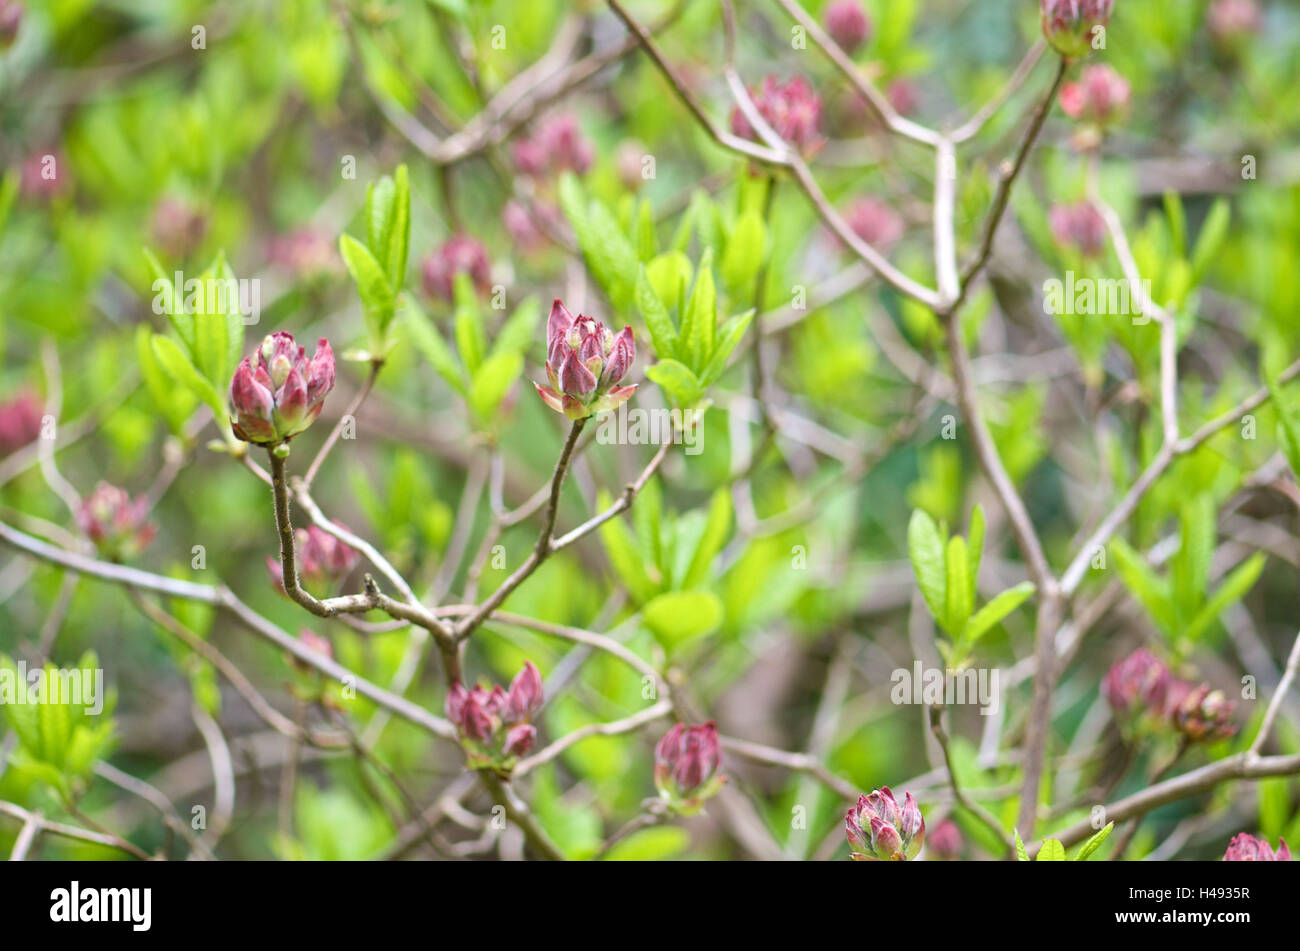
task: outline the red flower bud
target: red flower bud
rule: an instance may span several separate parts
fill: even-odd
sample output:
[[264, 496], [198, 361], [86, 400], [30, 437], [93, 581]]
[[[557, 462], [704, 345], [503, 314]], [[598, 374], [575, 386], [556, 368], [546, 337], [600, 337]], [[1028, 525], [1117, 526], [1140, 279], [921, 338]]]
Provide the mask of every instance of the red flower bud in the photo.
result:
[[[359, 557], [358, 553], [348, 545], [314, 524], [295, 530], [295, 550], [300, 582], [310, 589], [324, 590], [336, 585], [353, 570]], [[280, 560], [267, 557], [267, 565], [275, 585], [283, 591], [283, 575]]]
[[304, 348], [297, 346], [291, 333], [277, 332], [266, 337], [254, 355], [243, 360], [235, 372], [230, 389], [230, 400], [233, 411], [232, 428], [237, 438], [254, 444], [273, 445], [289, 439], [306, 429], [320, 415], [324, 398], [334, 385], [334, 358], [328, 340], [319, 338], [316, 355], [308, 362]]
[[1145, 710], [1163, 715], [1167, 691], [1171, 680], [1171, 675], [1167, 667], [1145, 648], [1139, 648], [1112, 666], [1103, 679], [1102, 692], [1111, 708], [1118, 714], [1126, 717]]
[[1078, 58], [1088, 54], [1098, 30], [1107, 24], [1114, 8], [1114, 0], [1041, 0], [1040, 8], [1043, 31], [1050, 45], [1066, 58]]
[[846, 222], [854, 233], [865, 242], [878, 250], [886, 251], [902, 236], [904, 225], [901, 216], [887, 203], [872, 196], [862, 196], [854, 201], [845, 215]]
[[1060, 104], [1064, 112], [1072, 118], [1102, 127], [1121, 119], [1130, 107], [1131, 86], [1118, 72], [1108, 65], [1092, 65], [1084, 68], [1079, 81], [1064, 84], [1059, 95]]
[[933, 856], [938, 859], [955, 859], [959, 857], [964, 844], [962, 835], [958, 826], [951, 818], [945, 818], [929, 834], [927, 840], [927, 857]]
[[453, 684], [447, 696], [445, 709], [448, 718], [457, 728], [471, 769], [492, 769], [505, 776], [513, 766], [515, 758], [529, 752], [536, 743], [536, 729], [529, 721], [539, 710], [543, 701], [541, 676], [535, 664], [528, 660], [512, 682], [509, 691], [499, 685], [479, 686], [467, 690], [460, 682]]
[[833, 40], [847, 53], [852, 55], [869, 36], [871, 27], [868, 17], [859, 0], [833, 0], [826, 8], [824, 16], [827, 31]]
[[673, 726], [660, 741], [655, 750], [654, 779], [661, 795], [676, 812], [689, 815], [699, 811], [704, 801], [713, 796], [727, 779], [718, 773], [722, 761], [716, 726], [713, 720], [699, 725], [689, 726], [679, 723]]
[[146, 548], [156, 534], [156, 527], [148, 521], [148, 501], [143, 495], [133, 500], [125, 490], [101, 481], [82, 502], [76, 514], [78, 526], [104, 556], [113, 561], [128, 559], [138, 554]]
[[4, 50], [13, 45], [20, 27], [24, 12], [23, 6], [15, 0], [0, 0], [0, 50]]
[[617, 386], [635, 361], [635, 342], [630, 326], [615, 335], [601, 323], [583, 315], [575, 318], [559, 299], [555, 299], [547, 324], [547, 372], [549, 385], [535, 384], [538, 393], [550, 408], [576, 420], [611, 409], [630, 398], [637, 386]]
[[486, 248], [476, 239], [463, 235], [455, 235], [442, 244], [438, 249], [427, 255], [422, 264], [423, 287], [428, 295], [449, 303], [453, 301], [455, 277], [459, 274], [468, 274], [479, 293], [486, 294], [491, 286], [491, 268]]
[[521, 174], [536, 178], [568, 171], [583, 175], [590, 167], [593, 160], [593, 148], [582, 132], [576, 117], [568, 112], [547, 117], [539, 126], [535, 137], [517, 139], [512, 149], [513, 160]]
[[504, 713], [506, 723], [517, 723], [528, 720], [540, 709], [543, 699], [543, 683], [538, 669], [532, 661], [526, 661], [524, 666], [513, 680], [508, 691]]
[[901, 809], [888, 786], [859, 797], [858, 804], [846, 813], [846, 832], [853, 860], [881, 860], [900, 861], [915, 858], [925, 841], [925, 823], [918, 804], [909, 792]]
[[40, 401], [32, 391], [24, 390], [0, 406], [0, 459], [36, 440], [41, 433], [43, 407]]
[[[751, 97], [759, 113], [780, 139], [807, 155], [815, 153], [824, 142], [819, 132], [822, 103], [819, 97], [805, 78], [796, 76], [783, 83], [768, 75], [758, 90], [751, 90]], [[760, 140], [738, 105], [732, 112], [730, 122], [733, 133], [743, 138]]]
[[1175, 727], [1193, 742], [1222, 739], [1233, 735], [1237, 728], [1230, 720], [1236, 704], [1226, 699], [1222, 691], [1214, 690], [1207, 684], [1193, 685], [1180, 682], [1168, 701]]
[[1274, 852], [1265, 839], [1255, 837], [1247, 833], [1239, 833], [1231, 841], [1223, 857], [1223, 861], [1291, 861], [1291, 853], [1285, 840], [1280, 838], [1278, 850]]
[[1051, 208], [1049, 215], [1052, 234], [1058, 245], [1075, 250], [1086, 257], [1097, 257], [1104, 251], [1107, 234], [1105, 221], [1090, 202], [1084, 201], [1071, 205], [1056, 205]]

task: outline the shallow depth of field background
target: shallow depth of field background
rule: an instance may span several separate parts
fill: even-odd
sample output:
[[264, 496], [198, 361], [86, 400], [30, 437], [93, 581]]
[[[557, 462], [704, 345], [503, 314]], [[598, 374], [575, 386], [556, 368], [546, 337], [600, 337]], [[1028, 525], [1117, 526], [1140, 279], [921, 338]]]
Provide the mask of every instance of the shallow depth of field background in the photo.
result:
[[[625, 31], [601, 3], [414, 0], [227, 2], [46, 0], [29, 4], [19, 41], [0, 63], [0, 323], [0, 401], [62, 385], [61, 426], [98, 423], [57, 455], [58, 469], [83, 496], [101, 479], [145, 493], [177, 442], [136, 364], [137, 327], [165, 328], [153, 310], [146, 247], [168, 268], [197, 274], [223, 249], [238, 278], [260, 278], [261, 320], [245, 342], [284, 328], [309, 345], [327, 335], [340, 355], [365, 336], [356, 290], [334, 251], [340, 232], [358, 233], [366, 183], [405, 161], [413, 182], [410, 288], [426, 255], [458, 230], [482, 240], [511, 302], [557, 298], [638, 335], [635, 407], [664, 405], [644, 371], [652, 356], [639, 314], [610, 303], [576, 257], [550, 241], [533, 250], [508, 237], [501, 213], [517, 184], [508, 140], [444, 171], [433, 167], [383, 116], [377, 98], [436, 127], [425, 83], [457, 124], [476, 114], [484, 97], [545, 53], [568, 12], [590, 16], [581, 50], [621, 42]], [[906, 525], [916, 507], [964, 532], [971, 506], [981, 502], [990, 520], [981, 588], [986, 597], [1026, 577], [1000, 509], [963, 438], [942, 438], [949, 403], [933, 403], [908, 439], [888, 443], [918, 396], [873, 341], [867, 317], [888, 319], [923, 359], [942, 365], [942, 336], [930, 315], [873, 281], [821, 308], [817, 287], [852, 263], [795, 188], [784, 184], [774, 205], [766, 315], [791, 326], [771, 337], [771, 374], [785, 406], [817, 425], [821, 448], [785, 441], [764, 457], [703, 590], [717, 622], [674, 661], [691, 695], [729, 735], [816, 754], [859, 788], [914, 788], [932, 828], [952, 807], [942, 781], [904, 785], [940, 763], [921, 707], [890, 703], [890, 672], [933, 655], [931, 627], [907, 564]], [[1164, 191], [1176, 189], [1192, 244], [1218, 198], [1227, 199], [1231, 225], [1188, 297], [1179, 389], [1186, 431], [1255, 390], [1262, 362], [1280, 367], [1300, 356], [1300, 7], [1264, 2], [1266, 28], [1230, 52], [1209, 39], [1202, 1], [1118, 0], [1105, 59], [1133, 84], [1133, 110], [1104, 145], [1101, 179], [1156, 287], [1168, 289], [1173, 246]], [[989, 423], [1057, 567], [1071, 558], [1087, 524], [1136, 476], [1159, 434], [1153, 335], [1063, 327], [1042, 313], [1041, 283], [1074, 265], [1053, 245], [1047, 208], [1083, 197], [1083, 163], [1069, 146], [1072, 123], [1056, 108], [1014, 197], [1008, 223], [965, 316]], [[219, 718], [241, 779], [223, 858], [361, 858], [386, 854], [403, 804], [384, 778], [348, 759], [305, 758], [290, 842], [276, 836], [280, 743], [209, 670], [192, 662], [114, 586], [66, 575], [0, 547], [0, 652], [29, 656], [62, 605], [52, 657], [67, 666], [93, 647], [117, 695], [114, 765], [161, 788], [182, 813], [212, 802], [210, 761], [190, 712], [195, 700]], [[338, 446], [313, 491], [326, 512], [377, 543], [422, 591], [437, 577], [470, 473], [482, 473], [488, 447], [455, 395], [411, 345], [399, 346], [358, 419], [357, 438]], [[217, 435], [209, 423], [153, 514], [159, 535], [135, 563], [154, 571], [228, 586], [287, 630], [326, 633], [342, 663], [386, 684], [406, 644], [404, 631], [368, 637], [310, 617], [274, 590], [265, 563], [277, 545], [268, 489], [206, 443]], [[698, 188], [730, 215], [741, 163], [708, 140], [641, 53], [635, 50], [542, 113], [575, 113], [595, 155], [583, 187], [623, 215], [635, 194], [619, 171], [620, 149], [655, 157], [655, 178], [638, 184], [667, 246]], [[968, 115], [996, 92], [1039, 33], [1036, 3], [1007, 0], [872, 0], [874, 36], [860, 55], [882, 85], [905, 81], [915, 118], [933, 125]], [[741, 3], [738, 68], [752, 86], [768, 73], [807, 75], [823, 98], [827, 146], [813, 167], [837, 208], [866, 193], [887, 199], [906, 222], [890, 260], [930, 283], [930, 154], [880, 134], [821, 55], [791, 48], [788, 20], [774, 3]], [[1219, 572], [1258, 549], [1269, 556], [1260, 581], [1194, 645], [1169, 645], [1198, 677], [1238, 697], [1243, 674], [1271, 685], [1297, 626], [1297, 502], [1263, 488], [1218, 521]], [[1124, 755], [1097, 688], [1111, 662], [1162, 634], [1138, 601], [1123, 591], [1093, 623], [1059, 683], [1051, 753], [1064, 777], [1056, 822], [1080, 818]], [[625, 737], [588, 739], [530, 778], [527, 795], [547, 830], [571, 855], [589, 855], [650, 796], [654, 729]], [[550, 561], [509, 599], [510, 611], [610, 632], [650, 658], [662, 652], [598, 534]], [[1139, 508], [1124, 537], [1142, 551], [1177, 531], [1181, 502], [1204, 494], [1219, 508], [1278, 450], [1274, 410], [1257, 410], [1253, 440], [1233, 426], [1175, 467]], [[1164, 808], [1147, 819], [1132, 851], [1142, 855], [1191, 819], [1179, 857], [1215, 858], [1240, 828], [1300, 840], [1297, 782], [1238, 784]], [[728, 759], [729, 783], [787, 856], [843, 858], [843, 803], [810, 777]], [[731, 410], [752, 412], [743, 358], [718, 385], [699, 456], [673, 452], [651, 491], [667, 537], [698, 533], [713, 495], [734, 482]], [[546, 353], [540, 329], [495, 438], [505, 458], [505, 502], [521, 503], [547, 480], [566, 429], [531, 391]], [[963, 153], [957, 210], [960, 247], [974, 245], [991, 195], [989, 170], [1010, 150], [1051, 69], [1046, 63]], [[587, 658], [542, 716], [541, 739], [641, 708], [639, 679], [608, 656]], [[717, 4], [695, 1], [658, 40], [720, 122], [732, 103], [718, 70], [723, 28]], [[211, 612], [173, 601], [167, 607], [224, 651], [285, 711], [294, 672], [281, 655]], [[423, 805], [463, 768], [447, 746], [395, 719], [376, 750]], [[592, 445], [566, 488], [559, 529], [575, 525], [644, 466], [651, 447]], [[744, 836], [720, 805], [637, 840], [641, 857], [749, 857]], [[975, 763], [985, 719], [968, 705], [949, 722], [961, 781], [1010, 826], [1020, 777], [1013, 757], [990, 769]], [[60, 540], [73, 522], [37, 465], [12, 473], [0, 458], [0, 520]], [[571, 645], [488, 624], [469, 646], [467, 671], [505, 683], [528, 657], [550, 675]], [[154, 811], [102, 781], [91, 781], [81, 808], [107, 827], [151, 848], [165, 835]], [[1007, 670], [1032, 653], [1033, 609], [1026, 606], [980, 644], [977, 665]], [[320, 423], [295, 443], [294, 464], [304, 465], [362, 381], [365, 366], [343, 362]], [[276, 247], [302, 228], [323, 237], [322, 266], [296, 270]], [[0, 799], [49, 807], [37, 779], [13, 769], [0, 776]], [[1029, 702], [1027, 682], [1002, 696], [1004, 747], [1014, 749]], [[21, 185], [25, 164], [54, 153], [61, 179], [51, 195]], [[435, 653], [410, 697], [441, 713], [444, 694]], [[1239, 737], [1191, 753], [1189, 765], [1236, 750], [1259, 705], [1239, 702]], [[835, 483], [847, 457], [883, 444], [886, 451], [864, 478]], [[538, 529], [531, 521], [503, 535], [508, 570], [527, 554]], [[961, 819], [968, 859], [999, 854], [980, 825]], [[810, 514], [770, 533], [751, 529], [812, 497]], [[1300, 750], [1295, 703], [1284, 708], [1279, 750]], [[42, 857], [113, 855], [48, 838]], [[472, 559], [490, 515], [483, 499], [465, 556]], [[424, 310], [446, 330], [451, 308], [424, 296]], [[668, 3], [634, 2], [642, 23], [661, 17]], [[793, 286], [809, 288], [810, 311], [790, 310]], [[7, 854], [18, 825], [0, 821], [0, 853]], [[509, 571], [487, 566], [480, 587], [489, 592]], [[1094, 594], [1115, 578], [1113, 567], [1084, 582]], [[648, 537], [647, 516], [632, 516], [627, 535]], [[362, 724], [374, 707], [357, 700], [347, 709]], [[1089, 274], [1120, 277], [1108, 255]], [[492, 49], [492, 26], [505, 25], [506, 49]], [[353, 39], [338, 25], [342, 7], [351, 8]], [[1140, 766], [1115, 791], [1141, 787]], [[505, 313], [485, 308], [491, 333]], [[201, 23], [207, 48], [190, 46]]]

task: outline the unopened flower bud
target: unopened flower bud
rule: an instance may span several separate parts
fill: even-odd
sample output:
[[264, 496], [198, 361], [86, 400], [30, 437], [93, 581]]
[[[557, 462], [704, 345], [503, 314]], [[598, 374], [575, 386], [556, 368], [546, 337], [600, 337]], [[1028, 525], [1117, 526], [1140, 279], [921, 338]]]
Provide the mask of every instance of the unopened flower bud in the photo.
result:
[[184, 259], [197, 250], [207, 230], [208, 220], [204, 214], [183, 200], [173, 197], [165, 197], [155, 206], [151, 221], [151, 237], [168, 258]]
[[871, 196], [862, 196], [855, 200], [850, 206], [845, 215], [846, 222], [854, 233], [865, 242], [880, 251], [887, 251], [902, 235], [905, 226], [901, 217], [888, 203]]
[[16, 39], [24, 13], [24, 7], [15, 0], [0, 0], [0, 50], [8, 49]]
[[852, 55], [863, 44], [870, 34], [871, 24], [859, 0], [833, 0], [825, 9], [824, 18], [827, 31], [831, 37], [847, 54]]
[[142, 552], [156, 535], [156, 527], [148, 521], [148, 502], [144, 495], [132, 500], [126, 490], [101, 481], [82, 502], [76, 514], [77, 525], [106, 559], [113, 561], [127, 560]]
[[335, 369], [333, 353], [327, 340], [320, 337], [315, 355], [308, 361], [304, 348], [297, 345], [291, 334], [281, 331], [267, 336], [253, 356], [244, 359], [235, 372], [230, 389], [230, 401], [234, 414], [231, 422], [234, 433], [241, 440], [260, 445], [274, 445], [285, 441], [307, 429], [321, 413], [324, 398], [334, 386]]
[[453, 302], [455, 277], [459, 274], [467, 274], [480, 293], [487, 294], [491, 283], [491, 268], [486, 249], [483, 244], [474, 238], [463, 235], [455, 235], [425, 257], [422, 266], [423, 286], [427, 294], [448, 303]]
[[[779, 138], [806, 155], [814, 154], [824, 143], [819, 131], [822, 105], [821, 100], [804, 76], [796, 76], [783, 83], [768, 75], [757, 90], [750, 90], [751, 97], [758, 112]], [[761, 140], [738, 105], [731, 114], [730, 122], [733, 133], [740, 137], [755, 140]]]
[[1107, 233], [1105, 220], [1089, 201], [1083, 201], [1069, 205], [1056, 205], [1051, 208], [1049, 215], [1052, 234], [1058, 245], [1064, 248], [1072, 249], [1085, 257], [1096, 257], [1101, 255], [1105, 248]]
[[1246, 833], [1239, 833], [1231, 841], [1223, 857], [1223, 861], [1291, 861], [1291, 854], [1285, 839], [1279, 838], [1279, 846], [1275, 853], [1266, 840]]
[[1106, 126], [1123, 118], [1129, 107], [1131, 96], [1131, 86], [1118, 72], [1108, 65], [1103, 64], [1084, 67], [1079, 81], [1065, 84], [1062, 88], [1059, 97], [1062, 110], [1072, 118], [1100, 126]]
[[36, 440], [41, 432], [43, 408], [37, 396], [29, 390], [25, 390], [0, 405], [0, 459]]
[[537, 391], [548, 407], [576, 421], [611, 409], [630, 399], [637, 385], [618, 386], [635, 359], [635, 343], [631, 328], [626, 327], [616, 335], [601, 323], [583, 315], [574, 318], [557, 297], [547, 322], [547, 370], [549, 385], [535, 384]]
[[960, 857], [964, 844], [963, 837], [957, 824], [950, 818], [945, 818], [932, 830], [928, 834], [926, 856], [943, 860], [951, 860]]
[[1102, 693], [1108, 703], [1117, 715], [1127, 719], [1143, 712], [1151, 712], [1161, 716], [1165, 708], [1166, 694], [1172, 677], [1166, 665], [1145, 648], [1139, 648], [1110, 667], [1102, 682]]
[[1041, 0], [1040, 6], [1042, 27], [1049, 44], [1063, 56], [1073, 59], [1086, 55], [1092, 47], [1096, 34], [1106, 26], [1114, 9], [1114, 0]]
[[1255, 0], [1214, 0], [1209, 9], [1207, 16], [1208, 28], [1215, 42], [1222, 48], [1228, 50], [1235, 50], [1253, 35], [1259, 31], [1262, 25], [1262, 15], [1259, 7]]
[[705, 801], [717, 793], [726, 780], [726, 776], [720, 774], [721, 755], [716, 726], [713, 720], [699, 725], [690, 726], [680, 723], [673, 726], [658, 743], [655, 751], [654, 780], [661, 796], [672, 810], [684, 815], [690, 815], [699, 811]]
[[308, 280], [323, 275], [339, 271], [343, 265], [335, 245], [324, 232], [310, 227], [301, 227], [286, 233], [275, 236], [268, 242], [267, 259], [274, 265], [282, 269], [298, 280]]
[[[300, 582], [309, 589], [326, 590], [336, 585], [352, 571], [359, 557], [358, 551], [316, 525], [295, 529], [295, 553]], [[283, 590], [283, 572], [280, 560], [267, 557], [268, 569], [277, 588]]]
[[925, 840], [925, 822], [916, 801], [909, 791], [901, 808], [888, 786], [859, 797], [858, 803], [846, 813], [846, 832], [853, 860], [866, 860], [901, 861], [916, 858]]
[[465, 751], [468, 763], [472, 769], [490, 769], [507, 777], [516, 759], [530, 751], [536, 743], [536, 728], [529, 722], [542, 705], [542, 683], [539, 671], [530, 660], [513, 680], [509, 692], [499, 685], [478, 686], [468, 689], [458, 682], [452, 685], [446, 700], [446, 716], [455, 725]]
[[1209, 685], [1180, 684], [1178, 688], [1171, 691], [1169, 705], [1175, 727], [1192, 742], [1227, 738], [1236, 732], [1236, 727], [1231, 718], [1236, 703], [1226, 699], [1222, 691], [1211, 689]]

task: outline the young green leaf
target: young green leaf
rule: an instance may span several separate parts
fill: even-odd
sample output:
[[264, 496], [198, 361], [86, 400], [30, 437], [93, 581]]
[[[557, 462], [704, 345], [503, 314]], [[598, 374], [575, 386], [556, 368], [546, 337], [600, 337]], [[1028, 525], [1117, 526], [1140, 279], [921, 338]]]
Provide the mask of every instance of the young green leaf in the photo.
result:
[[908, 529], [908, 544], [909, 556], [920, 591], [935, 620], [946, 618], [947, 603], [944, 541], [933, 519], [923, 509], [915, 509], [911, 517]]
[[357, 286], [372, 347], [378, 352], [385, 351], [387, 330], [395, 314], [395, 298], [385, 272], [368, 248], [349, 235], [340, 235], [340, 253]]
[[1105, 841], [1110, 834], [1114, 826], [1114, 822], [1112, 821], [1088, 839], [1081, 847], [1079, 851], [1074, 858], [1074, 861], [1084, 861], [1096, 851]]
[[1045, 838], [1039, 851], [1036, 857], [1036, 861], [1065, 861], [1066, 859], [1064, 848], [1061, 842], [1054, 838]]
[[1036, 589], [1033, 583], [1027, 581], [1019, 584], [998, 594], [972, 616], [963, 634], [964, 644], [972, 645], [1030, 597]]
[[462, 395], [469, 395], [464, 372], [457, 359], [433, 322], [412, 298], [408, 298], [407, 306], [404, 311], [403, 321], [412, 342], [439, 375]]
[[725, 488], [719, 488], [714, 494], [710, 503], [705, 527], [682, 582], [682, 587], [691, 588], [703, 584], [708, 580], [708, 574], [714, 559], [725, 543], [730, 530], [732, 515], [731, 493]]
[[1029, 861], [1027, 851], [1017, 829], [1013, 830], [1015, 850], [1018, 861]]
[[638, 308], [649, 332], [656, 356], [661, 360], [672, 359], [676, 357], [678, 349], [678, 335], [671, 318], [660, 297], [651, 284], [643, 266], [638, 272], [636, 288], [636, 297]]
[[731, 318], [721, 329], [717, 344], [701, 374], [701, 385], [707, 387], [718, 379], [726, 369], [729, 358], [739, 344], [755, 315], [755, 311], [752, 308]]
[[659, 362], [647, 368], [646, 373], [647, 378], [661, 386], [675, 405], [684, 409], [694, 406], [702, 394], [702, 388], [698, 379], [688, 367], [674, 359], [659, 360]]
[[966, 542], [961, 536], [953, 536], [948, 541], [945, 554], [945, 611], [940, 623], [954, 640], [959, 640], [974, 609], [968, 577], [968, 564]]

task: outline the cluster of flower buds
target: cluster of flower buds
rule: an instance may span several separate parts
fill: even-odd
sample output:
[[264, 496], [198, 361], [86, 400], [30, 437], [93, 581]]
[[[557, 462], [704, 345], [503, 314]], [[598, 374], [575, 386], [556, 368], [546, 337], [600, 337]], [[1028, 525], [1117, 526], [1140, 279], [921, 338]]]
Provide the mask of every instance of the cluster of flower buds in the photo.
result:
[[1214, 0], [1209, 9], [1207, 16], [1207, 22], [1212, 38], [1220, 47], [1230, 50], [1235, 49], [1260, 30], [1262, 23], [1262, 15], [1259, 7], [1255, 0]]
[[325, 396], [333, 389], [335, 375], [334, 356], [327, 340], [320, 337], [315, 355], [308, 361], [303, 347], [298, 346], [291, 334], [281, 331], [267, 336], [252, 357], [246, 357], [236, 370], [230, 388], [230, 402], [235, 415], [231, 421], [234, 434], [240, 439], [253, 444], [272, 445], [282, 443], [308, 428], [320, 414]]
[[137, 555], [147, 547], [156, 534], [156, 526], [148, 521], [149, 508], [147, 499], [143, 496], [133, 499], [126, 490], [101, 481], [96, 486], [92, 493], [83, 499], [76, 513], [78, 527], [96, 547], [102, 556], [111, 561], [127, 560]]
[[584, 315], [573, 316], [558, 298], [554, 300], [547, 324], [547, 372], [550, 385], [535, 384], [538, 393], [550, 408], [576, 421], [616, 407], [630, 398], [637, 385], [617, 386], [635, 360], [635, 343], [631, 328], [626, 326], [616, 335], [602, 323]]
[[0, 0], [0, 50], [6, 49], [13, 45], [18, 33], [24, 13], [24, 7], [15, 0]]
[[1167, 706], [1176, 728], [1191, 742], [1225, 739], [1236, 732], [1236, 727], [1231, 718], [1236, 704], [1226, 699], [1222, 691], [1212, 689], [1206, 684], [1197, 685], [1185, 681], [1173, 680], [1170, 685]]
[[284, 270], [297, 279], [307, 280], [321, 275], [339, 271], [342, 266], [335, 244], [325, 233], [309, 226], [304, 226], [280, 235], [272, 237], [267, 246], [267, 258], [270, 263]]
[[662, 800], [672, 812], [682, 815], [693, 815], [701, 810], [705, 801], [717, 794], [726, 781], [726, 776], [720, 773], [721, 755], [716, 725], [712, 720], [705, 723], [689, 726], [682, 723], [675, 724], [661, 739], [655, 748], [654, 761], [654, 781]]
[[954, 820], [950, 818], [945, 818], [932, 830], [927, 834], [927, 858], [934, 858], [940, 860], [954, 860], [959, 858], [964, 847], [964, 839], [959, 828]]
[[1059, 246], [1073, 250], [1087, 258], [1099, 257], [1106, 247], [1107, 231], [1105, 220], [1093, 205], [1087, 200], [1067, 205], [1055, 205], [1050, 209], [1049, 218], [1052, 235]]
[[184, 259], [197, 250], [207, 231], [208, 219], [202, 212], [180, 198], [169, 196], [160, 200], [153, 210], [150, 227], [152, 239], [168, 258]]
[[[751, 97], [760, 115], [782, 140], [806, 155], [816, 152], [824, 142], [819, 133], [822, 103], [810, 84], [803, 76], [795, 76], [783, 83], [772, 76], [767, 76], [757, 90], [751, 90]], [[731, 113], [730, 122], [732, 132], [740, 137], [755, 140], [760, 139], [738, 105]]]
[[568, 171], [583, 175], [590, 167], [593, 160], [593, 147], [583, 134], [576, 117], [568, 112], [551, 116], [541, 123], [535, 136], [518, 138], [511, 149], [514, 162], [520, 173], [533, 178], [542, 178]]
[[454, 279], [460, 274], [467, 274], [480, 293], [486, 294], [490, 290], [491, 276], [491, 267], [486, 248], [477, 239], [464, 235], [455, 235], [427, 255], [422, 264], [422, 278], [424, 290], [430, 297], [450, 303], [454, 300]]
[[1285, 839], [1279, 838], [1279, 846], [1275, 852], [1265, 839], [1255, 837], [1247, 833], [1239, 833], [1231, 841], [1223, 857], [1223, 861], [1291, 861], [1291, 854]]
[[[314, 524], [295, 530], [295, 551], [300, 583], [311, 589], [326, 590], [337, 585], [356, 565], [359, 555], [353, 548]], [[277, 589], [283, 591], [283, 569], [279, 560], [268, 556], [266, 560], [269, 572]]]
[[1236, 705], [1227, 699], [1221, 691], [1175, 677], [1165, 664], [1143, 647], [1115, 663], [1103, 678], [1102, 694], [1125, 726], [1131, 726], [1144, 719], [1170, 724], [1192, 742], [1221, 739], [1232, 735], [1236, 729], [1230, 718]]
[[886, 251], [903, 235], [904, 225], [902, 217], [887, 203], [872, 196], [861, 196], [849, 206], [845, 215], [845, 220], [854, 234], [868, 244], [880, 251]]
[[1087, 66], [1083, 70], [1079, 81], [1067, 83], [1062, 87], [1059, 98], [1061, 108], [1068, 116], [1081, 122], [1072, 139], [1075, 148], [1081, 151], [1088, 151], [1100, 145], [1103, 133], [1107, 127], [1123, 119], [1129, 108], [1131, 96], [1131, 85], [1112, 67], [1103, 64]]
[[906, 793], [904, 802], [901, 807], [888, 787], [883, 787], [860, 797], [857, 804], [846, 814], [846, 832], [850, 847], [852, 859], [859, 861], [901, 861], [914, 859], [920, 851], [925, 839], [925, 822], [918, 805], [910, 792]]
[[40, 434], [42, 423], [42, 406], [36, 395], [29, 390], [25, 390], [4, 403], [0, 405], [0, 459], [34, 441]]
[[1050, 45], [1065, 57], [1075, 59], [1085, 56], [1091, 49], [1098, 31], [1104, 29], [1113, 11], [1115, 0], [1041, 0], [1041, 19], [1043, 31]]
[[849, 55], [854, 54], [870, 36], [871, 24], [860, 0], [833, 0], [827, 6], [824, 13], [824, 20], [827, 32], [836, 43]]
[[528, 660], [506, 690], [499, 685], [478, 686], [468, 689], [458, 682], [452, 685], [446, 700], [446, 715], [456, 727], [472, 769], [492, 769], [501, 775], [508, 775], [518, 757], [532, 750], [536, 740], [536, 730], [531, 721], [543, 703], [543, 687], [539, 670]]

